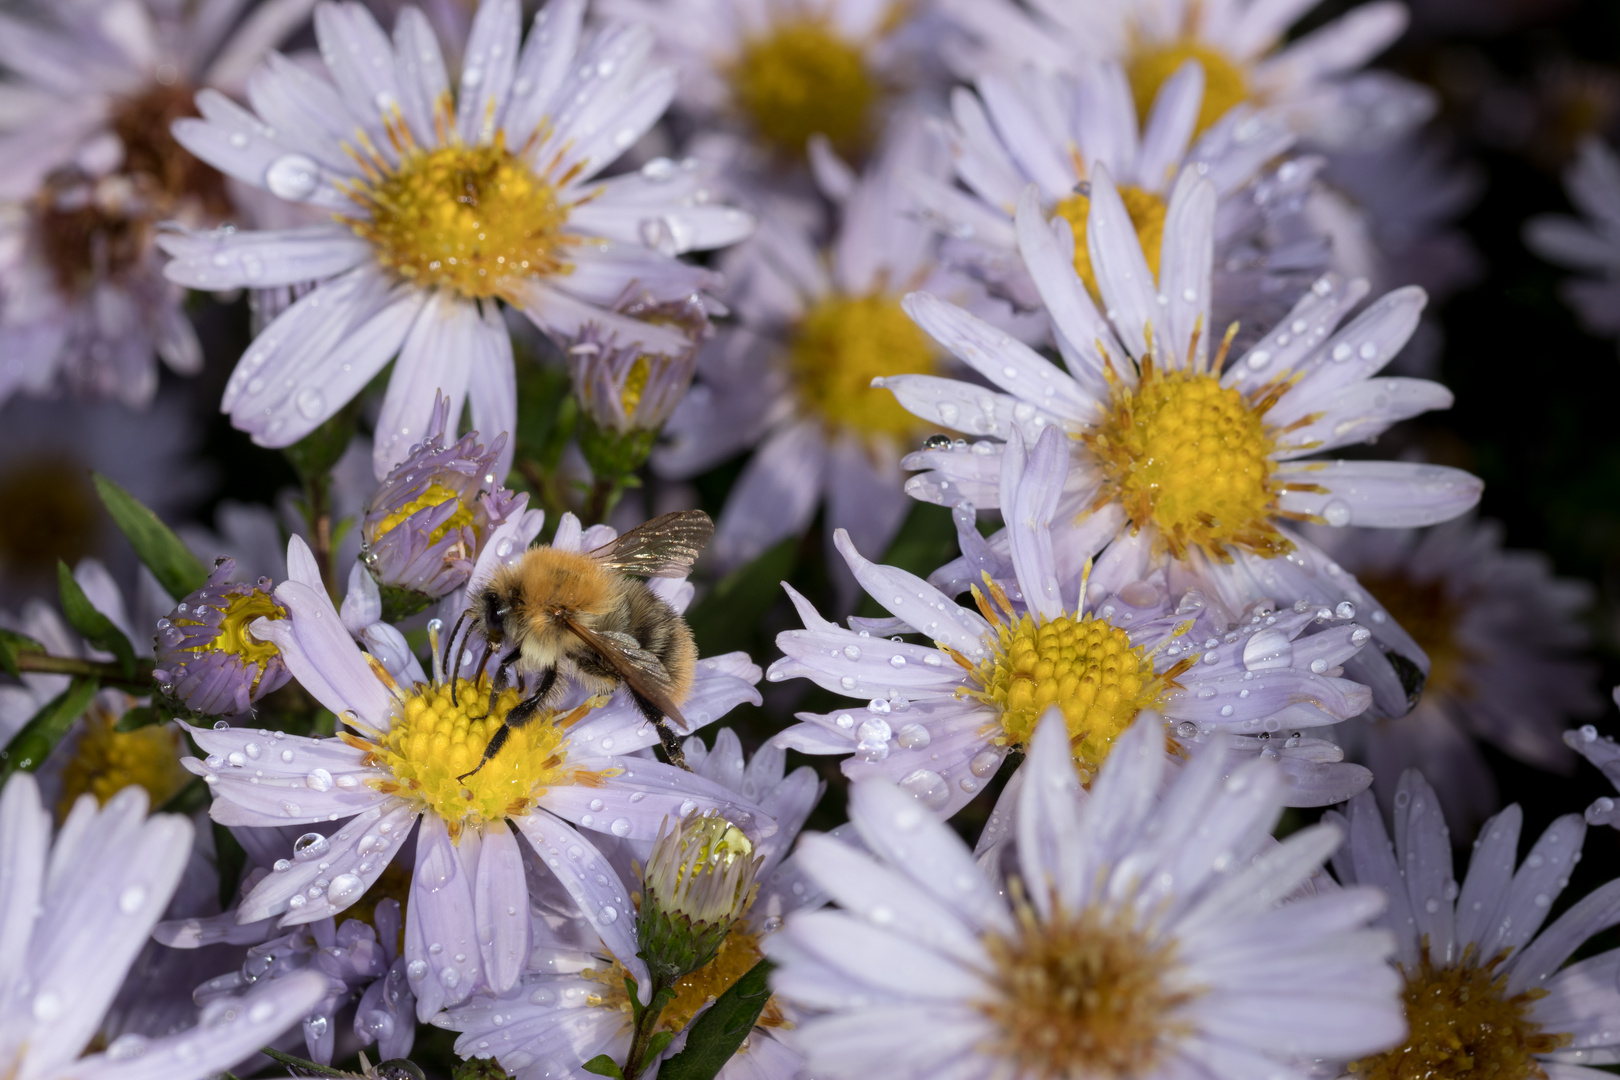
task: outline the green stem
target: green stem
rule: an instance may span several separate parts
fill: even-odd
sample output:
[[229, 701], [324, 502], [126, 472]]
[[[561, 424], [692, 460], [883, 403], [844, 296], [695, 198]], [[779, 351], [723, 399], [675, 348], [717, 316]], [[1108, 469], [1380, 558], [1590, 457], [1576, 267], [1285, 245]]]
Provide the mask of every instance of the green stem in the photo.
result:
[[590, 524], [605, 523], [608, 516], [616, 505], [625, 487], [620, 478], [596, 477], [586, 508], [585, 523]]
[[330, 596], [337, 596], [335, 573], [333, 569], [332, 526], [330, 499], [331, 478], [329, 473], [321, 472], [309, 475], [306, 479], [306, 495], [310, 519], [309, 523], [313, 540], [312, 547], [323, 585]]
[[126, 675], [120, 665], [70, 657], [63, 657], [29, 651], [20, 651], [16, 654], [17, 666], [23, 672], [96, 677], [102, 684], [124, 687], [140, 693], [149, 693], [153, 691], [151, 662], [138, 661], [135, 675]]
[[664, 1007], [673, 995], [673, 986], [654, 975], [649, 1006], [639, 1012], [631, 1046], [622, 1069], [624, 1080], [636, 1080], [641, 1071], [642, 1059], [646, 1057], [651, 1040], [658, 1030], [658, 1022]]

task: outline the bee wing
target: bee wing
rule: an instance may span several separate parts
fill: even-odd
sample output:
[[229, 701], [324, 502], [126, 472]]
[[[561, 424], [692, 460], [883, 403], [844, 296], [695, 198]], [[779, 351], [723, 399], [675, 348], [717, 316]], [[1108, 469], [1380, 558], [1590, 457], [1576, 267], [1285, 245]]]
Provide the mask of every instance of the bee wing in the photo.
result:
[[689, 725], [673, 700], [673, 684], [669, 673], [654, 654], [642, 648], [636, 638], [617, 632], [598, 632], [565, 615], [561, 617], [568, 628], [611, 665], [632, 691], [649, 701], [684, 730], [690, 730]]
[[712, 535], [715, 526], [707, 514], [697, 509], [664, 514], [587, 553], [611, 570], [646, 577], [683, 577], [689, 574], [697, 557]]

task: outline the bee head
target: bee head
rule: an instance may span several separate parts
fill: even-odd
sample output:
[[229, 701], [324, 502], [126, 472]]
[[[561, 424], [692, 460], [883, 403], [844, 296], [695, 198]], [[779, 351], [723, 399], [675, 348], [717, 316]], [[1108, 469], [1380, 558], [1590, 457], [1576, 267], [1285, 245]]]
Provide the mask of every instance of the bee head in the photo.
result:
[[511, 606], [505, 598], [493, 588], [486, 588], [479, 594], [476, 606], [477, 616], [481, 629], [490, 646], [499, 646], [505, 640], [507, 629], [506, 620], [511, 613]]

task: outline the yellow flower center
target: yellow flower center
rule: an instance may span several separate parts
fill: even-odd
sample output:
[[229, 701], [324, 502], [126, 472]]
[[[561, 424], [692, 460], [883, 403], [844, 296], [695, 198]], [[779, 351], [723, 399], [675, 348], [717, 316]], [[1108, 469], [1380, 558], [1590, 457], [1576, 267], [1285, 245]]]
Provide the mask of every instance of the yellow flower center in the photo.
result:
[[1190, 37], [1176, 42], [1137, 50], [1127, 63], [1127, 74], [1133, 93], [1139, 122], [1145, 124], [1161, 87], [1189, 59], [1198, 61], [1204, 69], [1205, 91], [1195, 133], [1202, 134], [1233, 107], [1247, 100], [1250, 92], [1244, 69], [1217, 49]]
[[997, 1033], [991, 1052], [1016, 1064], [1012, 1071], [1021, 1076], [1066, 1080], [1076, 1076], [1129, 1077], [1152, 1075], [1162, 1047], [1188, 1029], [1172, 1015], [1196, 995], [1173, 987], [1169, 978], [1174, 965], [1174, 944], [1154, 942], [1126, 917], [1088, 907], [1076, 916], [1058, 909], [1051, 921], [1041, 921], [1013, 883], [1020, 926], [1012, 936], [989, 932], [983, 941], [992, 964], [989, 995], [977, 1005]]
[[[384, 518], [376, 528], [376, 537], [380, 538], [390, 532], [418, 511], [432, 509], [460, 498], [456, 492], [437, 482], [432, 482], [420, 496], [404, 505]], [[435, 544], [450, 533], [475, 524], [474, 512], [465, 503], [461, 503], [452, 516], [429, 533], [429, 544]]]
[[1482, 966], [1476, 962], [1470, 945], [1458, 964], [1436, 968], [1426, 950], [1418, 970], [1407, 973], [1404, 1000], [1409, 1033], [1403, 1045], [1376, 1056], [1349, 1063], [1349, 1074], [1367, 1080], [1470, 1080], [1487, 1078], [1544, 1079], [1548, 1076], [1534, 1056], [1555, 1051], [1570, 1044], [1571, 1034], [1545, 1034], [1529, 1016], [1532, 1004], [1548, 992], [1539, 986], [1511, 997], [1506, 996], [1506, 975], [1495, 973], [1505, 953]]
[[102, 805], [124, 788], [137, 785], [147, 790], [152, 808], [163, 805], [191, 779], [180, 763], [180, 737], [166, 725], [152, 725], [125, 732], [115, 730], [116, 719], [98, 708], [86, 714], [84, 730], [62, 775], [62, 792], [57, 808], [59, 817], [64, 817], [80, 794], [91, 793]]
[[[676, 1033], [686, 1027], [704, 1006], [724, 993], [763, 958], [757, 938], [740, 918], [721, 945], [714, 959], [707, 965], [681, 978], [675, 986], [676, 994], [660, 1015], [659, 1029]], [[603, 984], [603, 990], [589, 998], [588, 1005], [616, 1009], [624, 1015], [626, 1029], [633, 1023], [633, 1012], [624, 984], [629, 973], [615, 960], [606, 970], [587, 970], [581, 973], [586, 978]], [[756, 1027], [785, 1028], [792, 1026], [773, 997], [767, 1002], [756, 1023]]]
[[623, 413], [627, 418], [633, 416], [650, 378], [651, 364], [647, 355], [638, 354], [626, 378], [620, 394], [620, 402]]
[[938, 353], [931, 339], [907, 316], [896, 298], [881, 294], [853, 297], [833, 294], [816, 303], [793, 330], [789, 361], [802, 403], [828, 424], [861, 435], [878, 434], [903, 437], [916, 431], [920, 422], [896, 402], [891, 392], [870, 387], [874, 377], [902, 374], [929, 374], [935, 372]]
[[823, 17], [780, 23], [769, 34], [746, 41], [728, 73], [735, 105], [743, 112], [760, 138], [782, 155], [795, 159], [803, 158], [808, 138], [823, 133], [839, 152], [847, 155], [860, 151], [870, 133], [872, 108], [880, 93], [868, 70], [860, 46], [840, 36]]
[[1431, 670], [1424, 689], [1464, 696], [1471, 690], [1464, 670], [1472, 657], [1454, 633], [1464, 606], [1450, 598], [1442, 581], [1417, 581], [1397, 569], [1393, 573], [1357, 574], [1357, 581], [1387, 609], [1391, 617], [1409, 633], [1430, 658]]
[[[1159, 271], [1166, 205], [1159, 196], [1128, 184], [1118, 190], [1136, 232], [1150, 270], [1156, 281]], [[1075, 241], [1074, 264], [1077, 273], [1095, 298], [1101, 296], [1087, 246], [1087, 223], [1090, 207], [1089, 195], [1077, 191], [1063, 198], [1054, 209], [1054, 216], [1063, 218], [1070, 224]]]
[[1136, 529], [1154, 523], [1170, 551], [1179, 559], [1193, 546], [1222, 561], [1231, 561], [1226, 546], [1235, 546], [1269, 558], [1291, 550], [1292, 545], [1272, 523], [1281, 486], [1274, 479], [1274, 465], [1269, 456], [1275, 444], [1263, 421], [1264, 406], [1247, 401], [1237, 389], [1221, 387], [1215, 374], [1160, 370], [1148, 364], [1135, 390], [1116, 382], [1110, 411], [1096, 430], [1081, 437], [1098, 457], [1106, 481], [1097, 505], [1117, 498]]
[[491, 702], [490, 686], [458, 679], [454, 702], [449, 686], [420, 685], [400, 706], [390, 731], [376, 734], [368, 741], [353, 739], [351, 743], [370, 751], [377, 763], [391, 771], [395, 780], [375, 782], [379, 790], [416, 799], [445, 821], [453, 838], [463, 829], [521, 814], [551, 786], [570, 784], [598, 785], [602, 775], [566, 765], [566, 729], [585, 715], [587, 707], [562, 716], [545, 709], [522, 726], [512, 728], [503, 748], [479, 769], [486, 745], [523, 695], [516, 687], [504, 690]]
[[178, 80], [167, 85], [154, 83], [145, 92], [114, 102], [108, 122], [125, 149], [121, 170], [134, 176], [147, 192], [155, 190], [164, 203], [164, 216], [169, 216], [190, 201], [201, 207], [212, 221], [227, 218], [234, 212], [223, 175], [184, 149], [171, 134], [174, 120], [198, 115], [195, 105], [196, 88]]
[[1087, 784], [1110, 752], [1114, 742], [1144, 709], [1154, 707], [1193, 661], [1188, 657], [1159, 675], [1144, 647], [1132, 645], [1127, 632], [1100, 618], [1065, 614], [1049, 620], [1026, 614], [1016, 616], [1003, 591], [987, 579], [987, 585], [998, 606], [992, 606], [975, 585], [972, 595], [993, 627], [994, 638], [987, 641], [990, 655], [974, 669], [979, 690], [964, 691], [1000, 712], [996, 744], [1026, 747], [1044, 710], [1056, 704], [1064, 716], [1076, 769]]
[[499, 132], [492, 143], [474, 147], [457, 143], [423, 150], [409, 143], [397, 168], [373, 153], [369, 162], [357, 155], [370, 180], [355, 182], [347, 194], [370, 213], [369, 218], [344, 218], [353, 231], [374, 245], [378, 261], [409, 282], [423, 288], [445, 287], [471, 299], [504, 296], [514, 280], [564, 271], [561, 230], [568, 216], [553, 187], [535, 175], [525, 161], [508, 151]]
[[65, 457], [25, 457], [0, 474], [0, 531], [0, 567], [29, 574], [53, 573], [58, 558], [72, 566], [96, 548], [103, 525], [97, 498], [88, 481], [88, 468]]
[[[198, 652], [215, 651], [238, 657], [244, 666], [258, 664], [259, 672], [254, 681], [255, 687], [270, 660], [279, 655], [276, 645], [253, 636], [249, 628], [254, 621], [260, 618], [279, 620], [287, 617], [287, 612], [268, 594], [255, 588], [243, 592], [231, 594], [215, 637], [205, 645], [193, 650]], [[203, 626], [201, 619], [177, 618], [172, 621], [178, 626]]]

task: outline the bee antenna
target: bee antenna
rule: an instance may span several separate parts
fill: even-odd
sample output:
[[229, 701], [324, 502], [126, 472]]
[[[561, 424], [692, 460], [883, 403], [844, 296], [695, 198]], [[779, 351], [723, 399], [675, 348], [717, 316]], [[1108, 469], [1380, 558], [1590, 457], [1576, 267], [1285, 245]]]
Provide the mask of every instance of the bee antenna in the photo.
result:
[[474, 686], [479, 685], [483, 679], [488, 660], [490, 656], [492, 646], [486, 638], [486, 643], [475, 669]]
[[467, 619], [471, 611], [470, 607], [463, 611], [456, 621], [444, 647], [443, 666], [451, 688], [452, 704], [459, 707], [456, 697], [456, 677], [458, 665], [453, 667], [450, 662], [457, 635], [461, 632], [463, 624]]

